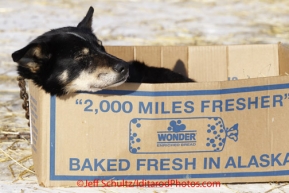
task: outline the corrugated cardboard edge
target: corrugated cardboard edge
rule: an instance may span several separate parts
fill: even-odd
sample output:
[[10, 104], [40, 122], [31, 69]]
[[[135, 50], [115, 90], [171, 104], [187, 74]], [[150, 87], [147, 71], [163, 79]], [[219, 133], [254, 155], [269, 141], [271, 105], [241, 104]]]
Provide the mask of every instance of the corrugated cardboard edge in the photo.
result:
[[32, 154], [34, 165], [34, 167], [39, 184], [49, 184], [49, 168], [48, 168], [50, 157], [49, 159], [49, 154], [46, 153], [50, 151], [50, 146], [49, 142], [50, 134], [48, 129], [47, 131], [47, 125], [50, 125], [49, 120], [50, 122], [50, 106], [45, 104], [50, 104], [49, 99], [50, 95], [47, 94], [42, 90], [38, 87], [32, 86], [33, 82], [29, 81], [29, 87], [30, 109], [30, 118], [33, 117], [31, 108], [32, 104], [32, 96], [37, 102], [37, 117], [47, 117], [47, 119], [41, 119], [41, 123], [39, 120], [35, 120], [35, 125], [32, 120], [30, 123], [31, 131], [33, 126], [37, 126], [37, 136], [31, 135], [34, 140], [31, 145], [32, 147]]
[[278, 54], [279, 64], [279, 74], [282, 75], [289, 75], [289, 48], [283, 44], [279, 43], [278, 46], [279, 50]]

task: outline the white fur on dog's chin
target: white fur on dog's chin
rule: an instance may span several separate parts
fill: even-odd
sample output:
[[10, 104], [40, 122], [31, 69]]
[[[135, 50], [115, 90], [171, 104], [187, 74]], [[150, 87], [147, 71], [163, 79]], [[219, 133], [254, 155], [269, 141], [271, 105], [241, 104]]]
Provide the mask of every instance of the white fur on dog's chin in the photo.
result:
[[127, 78], [127, 76], [123, 81], [119, 82], [118, 82], [107, 87], [107, 88], [110, 87], [115, 87], [119, 86], [124, 83], [126, 82]]
[[118, 75], [117, 73], [113, 71], [109, 71], [108, 73], [90, 73], [86, 71], [84, 71], [80, 73], [80, 74], [76, 79], [71, 82], [65, 87], [65, 91], [68, 93], [77, 92], [75, 91], [80, 91], [95, 92], [101, 90], [105, 88], [118, 86], [124, 83], [126, 80], [128, 76], [124, 78], [124, 80], [120, 82], [118, 82]]

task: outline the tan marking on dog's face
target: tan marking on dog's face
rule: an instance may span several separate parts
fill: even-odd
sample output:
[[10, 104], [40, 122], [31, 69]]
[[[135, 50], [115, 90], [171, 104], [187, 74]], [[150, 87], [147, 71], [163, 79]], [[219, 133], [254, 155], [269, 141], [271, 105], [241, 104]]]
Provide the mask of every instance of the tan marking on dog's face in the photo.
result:
[[68, 78], [68, 73], [66, 69], [61, 75], [59, 75], [58, 79], [59, 77], [59, 79], [62, 83], [66, 83]]
[[100, 68], [91, 73], [87, 71], [85, 71], [81, 72], [79, 76], [65, 87], [66, 92], [85, 91], [95, 92], [103, 89], [109, 87], [117, 86], [123, 84], [126, 80], [128, 76], [128, 72], [126, 76], [122, 77], [118, 76], [120, 75], [110, 68]]
[[46, 55], [42, 53], [42, 51], [41, 47], [35, 47], [32, 51], [32, 55], [36, 57], [37, 58], [42, 59], [46, 58], [50, 58], [50, 55]]
[[36, 47], [35, 49], [34, 47], [33, 54], [33, 55], [37, 57], [38, 58], [43, 58], [46, 56], [42, 55], [41, 50], [41, 48], [40, 47]]
[[40, 67], [38, 66], [40, 65], [34, 62], [30, 62], [26, 64], [32, 73], [36, 73], [39, 69]]
[[88, 48], [84, 48], [83, 47], [82, 52], [84, 55], [88, 55], [89, 53], [89, 49]]
[[89, 49], [87, 48], [83, 48], [81, 51], [76, 54], [75, 58], [76, 60], [80, 60], [80, 59], [84, 58], [84, 57], [89, 55]]

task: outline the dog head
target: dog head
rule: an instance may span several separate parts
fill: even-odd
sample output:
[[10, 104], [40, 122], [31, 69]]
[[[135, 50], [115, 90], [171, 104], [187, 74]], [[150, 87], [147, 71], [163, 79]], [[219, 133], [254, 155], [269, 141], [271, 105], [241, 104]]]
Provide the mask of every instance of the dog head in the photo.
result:
[[89, 91], [94, 92], [108, 87], [117, 86], [125, 82], [128, 76], [128, 63], [107, 53], [101, 43], [93, 33], [91, 25], [94, 8], [90, 7], [84, 19], [75, 27], [67, 27], [51, 30], [36, 38], [25, 47], [17, 51], [12, 54], [13, 61], [18, 63], [17, 70], [19, 75], [27, 79], [31, 79], [34, 83], [53, 95], [61, 96], [71, 92], [80, 91]]

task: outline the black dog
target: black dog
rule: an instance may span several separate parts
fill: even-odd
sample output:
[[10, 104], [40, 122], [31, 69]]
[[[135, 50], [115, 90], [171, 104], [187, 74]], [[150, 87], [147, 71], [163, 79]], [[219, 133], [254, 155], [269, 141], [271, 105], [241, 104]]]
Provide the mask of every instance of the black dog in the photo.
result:
[[76, 91], [89, 91], [94, 92], [109, 87], [121, 85], [125, 82], [152, 83], [195, 82], [193, 80], [185, 77], [168, 69], [162, 68], [149, 67], [139, 61], [126, 62], [118, 58], [107, 53], [106, 52], [101, 42], [92, 32], [91, 23], [92, 25], [93, 8], [90, 7], [84, 19], [75, 27], [66, 27], [52, 30], [43, 34], [31, 42], [25, 47], [17, 51], [12, 54], [13, 61], [18, 63], [17, 69], [19, 75], [27, 79], [32, 79], [32, 81], [43, 89], [48, 93], [59, 96]]

